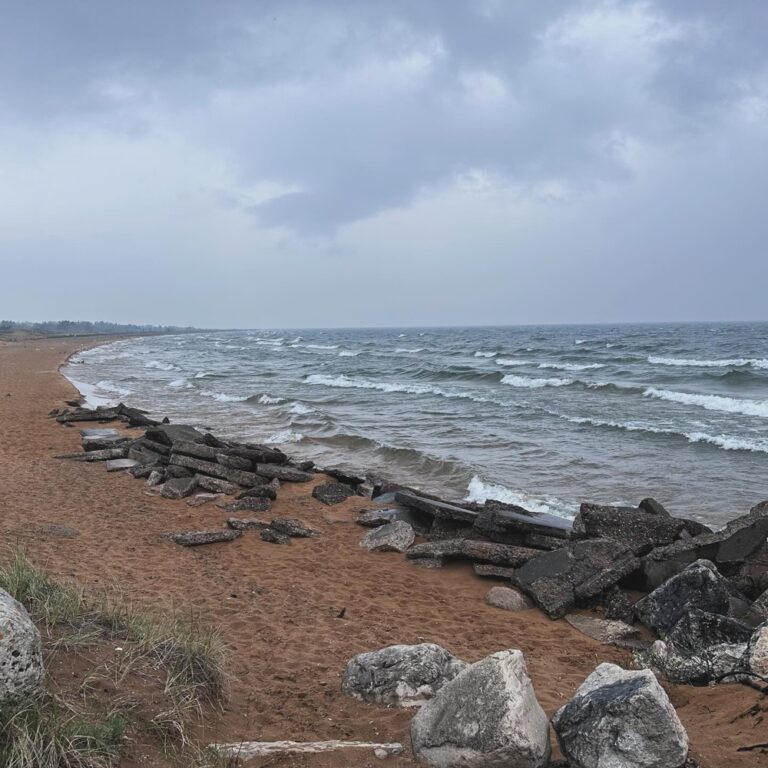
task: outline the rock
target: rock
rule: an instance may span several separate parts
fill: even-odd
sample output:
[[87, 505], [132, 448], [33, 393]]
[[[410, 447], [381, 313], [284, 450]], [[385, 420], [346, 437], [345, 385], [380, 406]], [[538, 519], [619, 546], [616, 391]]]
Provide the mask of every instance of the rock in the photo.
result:
[[249, 511], [252, 512], [265, 512], [271, 509], [272, 503], [270, 499], [265, 497], [258, 497], [252, 496], [222, 505], [224, 510], [231, 512]]
[[145, 432], [146, 438], [165, 445], [170, 446], [177, 442], [184, 443], [202, 443], [204, 439], [204, 435], [196, 429], [187, 425], [157, 424], [159, 425], [149, 427]]
[[301, 483], [310, 481], [314, 479], [314, 475], [293, 467], [267, 463], [258, 463], [253, 466], [257, 474], [264, 478], [271, 479], [276, 479], [280, 481]]
[[318, 471], [340, 482], [355, 488], [365, 482], [365, 478], [359, 475], [341, 468], [331, 467], [333, 468], [324, 468]]
[[507, 580], [511, 579], [515, 572], [514, 568], [493, 565], [486, 563], [473, 563], [473, 569], [475, 574], [481, 577], [496, 578]]
[[155, 471], [161, 471], [165, 478], [165, 472], [164, 468], [151, 465], [144, 465], [138, 464], [135, 466], [128, 469], [128, 474], [135, 478], [147, 478]]
[[164, 482], [165, 477], [165, 473], [162, 471], [157, 469], [153, 469], [150, 473], [146, 481], [146, 485], [149, 487], [152, 487], [160, 485]]
[[226, 495], [232, 495], [236, 493], [240, 490], [239, 486], [233, 483], [221, 479], [209, 477], [204, 475], [197, 475], [197, 483], [199, 487], [210, 492]]
[[655, 547], [672, 543], [678, 539], [685, 526], [684, 522], [664, 515], [652, 514], [634, 508], [605, 506], [583, 503], [573, 525], [575, 538], [604, 538], [621, 542], [636, 555], [643, 555]]
[[23, 605], [14, 599], [9, 593], [0, 588], [0, 705], [33, 695], [41, 688], [43, 676], [43, 665], [40, 634]]
[[629, 594], [622, 590], [617, 586], [613, 586], [603, 594], [603, 602], [605, 606], [605, 615], [607, 619], [621, 621], [630, 625], [634, 620], [634, 606]]
[[57, 455], [55, 458], [86, 462], [93, 462], [113, 460], [117, 460], [126, 457], [128, 453], [128, 447], [127, 445], [114, 448], [108, 448], [86, 452]]
[[533, 603], [527, 597], [517, 590], [503, 586], [495, 586], [490, 589], [486, 595], [485, 601], [488, 605], [502, 609], [515, 612], [529, 609], [533, 607]]
[[471, 525], [477, 517], [478, 513], [461, 507], [436, 500], [405, 491], [396, 491], [395, 500], [403, 506], [429, 514], [436, 519], [456, 522], [465, 525]]
[[170, 457], [170, 464], [187, 468], [197, 473], [219, 478], [239, 485], [248, 487], [260, 484], [260, 478], [252, 472], [222, 466], [218, 463], [206, 461], [174, 452]]
[[225, 453], [216, 453], [215, 458], [217, 462], [223, 466], [246, 471], [251, 471], [253, 464], [253, 462], [249, 459], [234, 455], [229, 455]]
[[307, 538], [317, 535], [316, 531], [306, 527], [299, 519], [278, 517], [272, 519], [270, 526], [273, 530], [293, 538]]
[[165, 472], [168, 477], [179, 478], [189, 478], [194, 476], [194, 474], [190, 469], [183, 467], [175, 465], [169, 465], [165, 468]]
[[670, 682], [689, 685], [707, 685], [714, 681], [737, 682], [738, 678], [737, 672], [747, 647], [747, 643], [735, 644], [719, 644], [708, 647], [694, 653], [685, 653], [672, 643], [659, 640], [654, 642], [647, 653], [638, 655], [637, 659], [640, 664], [651, 668]]
[[405, 552], [412, 544], [415, 538], [414, 529], [405, 521], [395, 521], [374, 529], [367, 533], [360, 542], [360, 546], [365, 548], [372, 552]]
[[79, 430], [82, 439], [97, 439], [120, 438], [120, 433], [117, 429], [111, 428], [88, 428]]
[[312, 496], [316, 499], [327, 505], [333, 505], [338, 504], [355, 495], [354, 491], [350, 487], [345, 484], [337, 482], [330, 482], [315, 486], [312, 492]]
[[105, 450], [120, 447], [132, 441], [129, 438], [121, 436], [116, 430], [111, 430], [116, 432], [115, 436], [94, 438], [92, 437], [84, 437], [81, 442], [83, 450], [87, 452], [91, 452], [101, 450]]
[[200, 443], [181, 439], [177, 439], [172, 444], [173, 453], [181, 454], [209, 461], [216, 462], [219, 450], [204, 443]]
[[88, 421], [113, 421], [119, 418], [118, 408], [114, 407], [98, 407], [94, 409], [77, 408], [73, 410], [68, 410], [56, 416], [56, 421], [60, 423], [66, 423]]
[[768, 676], [768, 620], [755, 629], [749, 641], [741, 660], [741, 667], [752, 674], [761, 677], [764, 681]]
[[441, 559], [461, 559], [492, 564], [502, 566], [519, 566], [540, 555], [540, 551], [516, 546], [469, 539], [440, 539], [419, 544], [410, 548], [406, 555], [410, 559], [430, 558]]
[[287, 462], [287, 456], [281, 451], [276, 448], [250, 443], [244, 445], [236, 444], [229, 444], [226, 448], [226, 453], [232, 456], [238, 456], [249, 460], [255, 464], [283, 464]]
[[468, 667], [440, 688], [432, 699], [423, 704], [411, 722], [411, 739], [415, 757], [428, 763], [433, 768], [489, 768], [507, 766], [519, 768], [542, 768], [547, 765], [550, 756], [549, 723], [535, 696], [522, 653], [518, 649], [495, 653]]
[[360, 525], [367, 527], [377, 527], [400, 520], [409, 524], [415, 532], [423, 534], [429, 532], [431, 526], [432, 520], [431, 516], [416, 510], [412, 510], [405, 508], [393, 508], [387, 509], [366, 510], [360, 513], [356, 522]]
[[687, 654], [694, 654], [716, 645], [729, 644], [739, 644], [748, 642], [754, 630], [748, 625], [735, 619], [694, 608], [684, 614], [668, 633], [665, 639], [667, 643], [673, 644], [680, 652]]
[[573, 614], [565, 615], [565, 619], [572, 627], [603, 644], [615, 645], [619, 647], [636, 649], [647, 647], [649, 643], [643, 641], [638, 629], [621, 621], [603, 619], [591, 616]]
[[252, 530], [264, 530], [269, 527], [269, 523], [266, 522], [253, 517], [245, 518], [237, 518], [231, 517], [227, 519], [227, 524], [231, 529], [239, 531]]
[[196, 495], [192, 498], [188, 499], [186, 503], [191, 507], [197, 507], [212, 502], [221, 498], [223, 494], [217, 493], [201, 493]]
[[180, 499], [191, 495], [195, 490], [197, 486], [197, 481], [195, 477], [182, 477], [178, 478], [168, 478], [163, 485], [161, 494], [164, 498], [175, 499]]
[[550, 551], [561, 548], [566, 545], [567, 540], [561, 537], [558, 537], [535, 533], [526, 533], [523, 539], [523, 545], [533, 548]]
[[549, 552], [539, 553], [516, 571], [513, 580], [550, 618], [561, 618], [579, 601], [596, 596], [636, 570], [640, 564], [639, 560], [619, 542], [599, 539], [574, 542], [563, 548]]
[[650, 670], [626, 671], [613, 664], [603, 663], [581, 685], [573, 698], [554, 715], [552, 721], [563, 755], [577, 768], [682, 768], [686, 760], [688, 749], [688, 736], [666, 694]]
[[232, 541], [240, 536], [242, 532], [235, 530], [218, 530], [214, 531], [194, 531], [179, 533], [173, 533], [163, 534], [162, 537], [182, 546], [189, 547], [209, 544], [221, 542]]
[[669, 512], [665, 509], [661, 503], [652, 498], [645, 498], [638, 505], [639, 509], [649, 514], [666, 517], [670, 517]]
[[432, 569], [443, 567], [444, 563], [443, 559], [430, 557], [419, 557], [410, 559], [410, 562], [414, 565], [424, 568]]
[[699, 561], [688, 566], [685, 570], [673, 577], [635, 604], [635, 612], [641, 622], [656, 632], [669, 632], [684, 614], [694, 608], [725, 616], [729, 609], [729, 594], [726, 581], [707, 561]]
[[108, 460], [105, 464], [107, 472], [111, 472], [120, 471], [132, 468], [139, 464], [135, 460], [124, 458], [117, 458], [119, 459]]
[[163, 457], [160, 454], [153, 451], [140, 444], [135, 443], [128, 448], [127, 457], [136, 461], [140, 464], [157, 465]]
[[570, 537], [572, 528], [572, 522], [564, 518], [542, 513], [534, 513], [516, 505], [505, 504], [488, 500], [474, 522], [474, 527], [477, 532], [486, 538], [504, 543], [522, 543], [522, 538], [530, 534], [537, 534], [553, 538], [566, 539]]
[[342, 692], [366, 702], [399, 707], [417, 707], [433, 696], [446, 683], [452, 679], [468, 665], [435, 643], [424, 643], [416, 645], [393, 645], [374, 651], [358, 654], [349, 661], [342, 679]]
[[279, 481], [273, 479], [273, 481], [247, 489], [238, 494], [236, 498], [239, 500], [253, 497], [264, 498], [272, 500], [276, 500], [279, 487]]
[[751, 608], [752, 612], [764, 620], [768, 619], [768, 589], [753, 602]]
[[751, 509], [750, 513], [729, 522], [722, 530], [712, 533], [704, 533], [652, 550], [643, 560], [643, 572], [648, 588], [655, 588], [696, 560], [705, 559], [724, 566], [737, 566], [762, 547], [768, 535], [768, 502], [762, 502]]
[[261, 531], [260, 535], [261, 539], [269, 543], [282, 544], [290, 544], [290, 536], [284, 534], [269, 527]]

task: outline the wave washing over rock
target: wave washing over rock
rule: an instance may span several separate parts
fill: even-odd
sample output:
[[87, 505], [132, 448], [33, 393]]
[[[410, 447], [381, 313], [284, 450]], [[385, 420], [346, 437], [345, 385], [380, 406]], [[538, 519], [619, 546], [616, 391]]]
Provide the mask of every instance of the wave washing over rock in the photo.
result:
[[92, 402], [100, 404], [120, 399], [183, 422], [222, 424], [231, 437], [277, 444], [318, 462], [372, 470], [456, 500], [493, 498], [568, 517], [576, 513], [578, 499], [597, 498], [618, 504], [653, 494], [681, 514], [718, 524], [764, 497], [764, 462], [768, 447], [768, 324], [689, 325], [312, 331], [241, 331], [124, 340], [77, 355], [65, 371]]

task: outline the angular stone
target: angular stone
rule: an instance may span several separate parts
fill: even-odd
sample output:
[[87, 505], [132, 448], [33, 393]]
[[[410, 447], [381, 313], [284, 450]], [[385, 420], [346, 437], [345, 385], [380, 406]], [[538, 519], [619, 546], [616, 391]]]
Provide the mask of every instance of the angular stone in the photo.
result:
[[250, 471], [252, 470], [253, 464], [249, 459], [234, 455], [228, 455], [225, 453], [217, 453], [215, 457], [216, 461], [223, 466], [230, 467], [236, 469]]
[[643, 641], [638, 629], [622, 621], [602, 619], [598, 617], [575, 614], [565, 615], [565, 620], [577, 630], [603, 644], [608, 644], [626, 648], [643, 648], [648, 646], [648, 642]]
[[551, 536], [537, 533], [529, 533], [524, 535], [523, 544], [532, 548], [550, 551], [561, 548], [567, 544], [567, 540], [560, 537]]
[[764, 620], [768, 620], [768, 589], [752, 603], [752, 611], [759, 617]]
[[764, 679], [768, 678], [768, 620], [755, 629], [749, 641], [746, 649], [741, 661], [741, 666], [745, 670]]
[[153, 469], [150, 473], [146, 481], [146, 485], [149, 487], [154, 487], [163, 484], [165, 479], [165, 475], [163, 471], [157, 469]]
[[201, 474], [217, 477], [242, 486], [253, 486], [259, 484], [260, 478], [253, 473], [228, 467], [224, 467], [216, 463], [203, 460], [181, 454], [172, 453], [170, 457], [170, 464], [185, 467]]
[[430, 558], [444, 559], [448, 558], [469, 560], [475, 562], [482, 562], [502, 566], [519, 566], [540, 555], [539, 551], [505, 544], [467, 539], [441, 539], [416, 545], [410, 548], [406, 555], [409, 559]]
[[473, 563], [473, 569], [475, 574], [481, 577], [492, 578], [498, 578], [506, 580], [510, 580], [515, 575], [515, 568], [509, 567], [497, 566], [486, 563]]
[[216, 530], [214, 531], [192, 531], [188, 532], [163, 534], [163, 537], [177, 544], [187, 547], [197, 546], [215, 543], [231, 541], [242, 535], [240, 531], [234, 530]]
[[290, 536], [284, 534], [269, 527], [261, 531], [260, 535], [261, 539], [269, 543], [282, 544], [290, 544]]
[[253, 497], [258, 497], [273, 500], [277, 499], [277, 492], [279, 489], [279, 481], [274, 480], [269, 483], [255, 486], [242, 492], [237, 495], [237, 500]]
[[195, 490], [197, 486], [197, 482], [195, 477], [187, 478], [168, 478], [163, 485], [161, 494], [164, 498], [175, 499], [180, 499], [191, 495]]
[[[280, 481], [301, 483], [310, 481], [314, 479], [314, 475], [293, 467], [267, 463], [258, 463], [254, 465], [255, 472], [263, 478], [272, 479], [276, 479]], [[252, 483], [253, 486], [259, 483]]]
[[729, 592], [726, 580], [706, 561], [700, 561], [690, 565], [683, 571], [673, 577], [635, 604], [635, 611], [640, 621], [656, 632], [669, 632], [682, 616], [694, 608], [726, 616], [729, 610]]
[[166, 466], [164, 470], [167, 477], [180, 478], [190, 478], [194, 476], [194, 473], [190, 469], [176, 465], [171, 464]]
[[739, 644], [748, 642], [754, 630], [749, 625], [735, 619], [694, 608], [681, 616], [679, 620], [668, 633], [665, 639], [667, 643], [673, 644], [681, 653], [694, 654], [716, 645], [729, 644]]
[[581, 685], [572, 699], [554, 715], [552, 721], [562, 752], [572, 764], [581, 768], [682, 768], [686, 760], [688, 749], [688, 736], [666, 694], [650, 670], [626, 671], [615, 665], [603, 663]]
[[122, 459], [126, 457], [128, 453], [128, 445], [115, 448], [108, 448], [77, 453], [57, 455], [55, 458], [60, 459], [65, 459], [84, 462], [95, 462]]
[[204, 440], [204, 435], [196, 429], [187, 425], [180, 425], [160, 424], [148, 428], [145, 433], [147, 438], [168, 446], [172, 446], [175, 442], [196, 443], [200, 443]]
[[330, 482], [314, 486], [312, 493], [313, 497], [324, 504], [329, 505], [333, 505], [338, 504], [355, 495], [353, 490], [345, 484], [337, 482]]
[[288, 458], [283, 452], [275, 448], [256, 444], [249, 443], [244, 445], [236, 444], [231, 444], [227, 446], [226, 451], [229, 455], [242, 457], [249, 460], [255, 464], [283, 464], [287, 462]]
[[533, 603], [527, 597], [517, 590], [503, 586], [495, 586], [490, 589], [486, 595], [485, 601], [489, 605], [505, 610], [516, 612], [529, 609], [533, 607]]
[[231, 517], [227, 519], [227, 524], [231, 529], [239, 531], [252, 530], [264, 530], [269, 527], [269, 523], [266, 522], [253, 517], [245, 518], [237, 518]]
[[515, 537], [524, 537], [529, 534], [538, 534], [554, 538], [566, 539], [570, 537], [572, 528], [572, 522], [564, 518], [548, 514], [531, 512], [519, 506], [489, 500], [485, 503], [484, 507], [474, 522], [474, 528], [482, 535], [487, 538], [504, 542], [509, 538], [510, 543], [516, 543]]
[[406, 507], [424, 512], [438, 519], [451, 521], [471, 525], [478, 516], [477, 512], [444, 502], [435, 500], [406, 491], [397, 491], [394, 498], [400, 504]]
[[411, 722], [411, 739], [415, 757], [428, 763], [433, 768], [501, 768], [505, 766], [524, 768], [544, 768], [548, 763], [550, 754], [549, 723], [535, 696], [522, 654], [518, 649], [497, 652], [466, 668], [438, 691], [432, 699], [424, 703]]
[[200, 493], [189, 499], [185, 502], [191, 507], [196, 507], [201, 506], [219, 499], [223, 496], [219, 493]]
[[117, 458], [119, 459], [108, 460], [105, 464], [107, 472], [121, 471], [123, 470], [130, 469], [137, 466], [139, 463], [131, 459], [123, 458]]
[[333, 467], [329, 468], [324, 468], [318, 471], [340, 482], [351, 486], [355, 488], [365, 482], [365, 478], [359, 475], [341, 468]]
[[271, 509], [272, 503], [269, 498], [259, 497], [246, 497], [220, 506], [228, 512], [240, 512], [244, 511], [253, 512], [266, 512]]
[[217, 478], [210, 477], [203, 475], [197, 475], [197, 483], [199, 487], [210, 492], [225, 495], [233, 495], [241, 489], [237, 484]]
[[43, 665], [40, 633], [23, 605], [14, 599], [9, 593], [0, 588], [0, 704], [4, 704], [33, 696], [41, 688], [43, 677]]
[[173, 442], [172, 447], [174, 453], [190, 456], [208, 461], [215, 462], [219, 450], [205, 444], [181, 439], [178, 439]]
[[429, 642], [416, 645], [393, 645], [375, 651], [358, 654], [348, 662], [342, 681], [342, 692], [366, 702], [397, 707], [417, 707], [430, 698], [447, 682], [452, 679], [468, 665], [438, 645]]
[[161, 455], [139, 444], [128, 447], [127, 458], [135, 460], [138, 464], [156, 465], [161, 461], [162, 457]]
[[114, 430], [117, 434], [113, 437], [93, 438], [83, 438], [81, 442], [83, 450], [87, 452], [102, 450], [119, 447], [132, 441], [130, 438], [122, 436]]
[[382, 509], [368, 510], [361, 512], [356, 521], [358, 524], [367, 527], [376, 527], [400, 520], [409, 524], [417, 533], [425, 533], [429, 532], [433, 518], [429, 515], [418, 511], [405, 508], [393, 508], [391, 509]]
[[667, 517], [671, 516], [661, 503], [652, 498], [645, 498], [638, 505], [639, 509], [649, 514]]
[[549, 552], [539, 553], [516, 571], [513, 581], [551, 618], [562, 618], [580, 600], [594, 597], [615, 584], [621, 579], [638, 569], [640, 561], [619, 542], [599, 539], [573, 542], [560, 549]]
[[278, 517], [271, 520], [270, 527], [274, 530], [293, 538], [307, 538], [317, 535], [315, 531], [307, 527], [299, 519], [291, 518]]
[[372, 552], [405, 552], [413, 543], [415, 536], [413, 529], [409, 524], [403, 521], [395, 521], [374, 529], [367, 533], [360, 542], [360, 546], [365, 548]]
[[747, 647], [747, 643], [733, 644], [725, 643], [710, 646], [692, 654], [682, 652], [675, 644], [659, 640], [652, 644], [647, 653], [638, 655], [637, 659], [639, 663], [654, 670], [669, 682], [688, 685], [705, 685], [715, 682], [737, 682], [740, 664]]

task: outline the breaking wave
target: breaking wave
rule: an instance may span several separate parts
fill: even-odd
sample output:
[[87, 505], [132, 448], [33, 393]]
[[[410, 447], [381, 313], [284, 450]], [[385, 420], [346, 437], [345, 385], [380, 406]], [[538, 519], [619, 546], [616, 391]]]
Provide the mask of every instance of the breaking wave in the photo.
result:
[[737, 367], [750, 366], [757, 369], [768, 369], [768, 359], [762, 358], [742, 358], [705, 360], [681, 358], [658, 357], [650, 356], [646, 359], [652, 364], [680, 367]]
[[700, 407], [706, 410], [738, 414], [763, 418], [768, 418], [768, 400], [754, 400], [733, 398], [716, 395], [693, 394], [653, 388], [646, 388], [643, 394], [648, 397], [691, 406]]
[[577, 510], [574, 505], [553, 497], [538, 497], [527, 494], [521, 491], [515, 491], [503, 486], [484, 482], [479, 476], [475, 475], [468, 484], [466, 501], [483, 503], [490, 499], [498, 500], [504, 503], [518, 505], [528, 510], [528, 511], [555, 515], [569, 519], [574, 519]]
[[566, 386], [574, 383], [574, 380], [562, 378], [532, 378], [510, 375], [505, 375], [501, 380], [502, 383], [519, 388], [525, 388], [536, 389], [546, 387], [557, 387]]

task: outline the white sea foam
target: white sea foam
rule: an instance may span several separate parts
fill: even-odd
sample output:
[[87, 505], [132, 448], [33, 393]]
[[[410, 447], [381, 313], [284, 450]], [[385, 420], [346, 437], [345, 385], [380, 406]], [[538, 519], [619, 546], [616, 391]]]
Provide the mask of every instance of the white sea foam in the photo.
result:
[[509, 358], [500, 358], [494, 362], [498, 365], [504, 367], [516, 367], [532, 365], [533, 363], [528, 360], [524, 360]]
[[569, 519], [573, 519], [576, 512], [574, 506], [554, 497], [537, 497], [499, 485], [483, 482], [479, 476], [475, 475], [469, 483], [465, 500], [478, 503], [484, 503], [490, 499], [497, 500], [506, 503], [521, 506], [529, 511], [548, 514], [552, 514]]
[[278, 340], [273, 340], [261, 339], [256, 341], [257, 345], [274, 347], [278, 347], [282, 346], [282, 341]]
[[224, 393], [214, 392], [216, 391], [201, 390], [201, 394], [207, 397], [209, 397], [219, 402], [242, 402], [248, 399], [247, 396], [237, 396]]
[[572, 372], [599, 369], [606, 367], [604, 364], [596, 363], [586, 364], [564, 363], [542, 363], [537, 366], [541, 369], [552, 369]]
[[266, 394], [262, 394], [258, 399], [259, 403], [267, 405], [278, 404], [284, 402], [283, 398], [278, 397], [274, 397]]
[[498, 352], [488, 351], [476, 351], [474, 354], [475, 357], [484, 358], [492, 358], [496, 356]]
[[713, 411], [739, 414], [764, 418], [768, 418], [768, 400], [759, 400], [740, 399], [714, 395], [693, 394], [653, 388], [647, 388], [643, 394], [647, 397], [698, 407]]
[[309, 349], [327, 350], [331, 350], [338, 349], [339, 345], [332, 345], [310, 344], [306, 344], [305, 347]]
[[341, 357], [354, 357], [359, 355], [361, 351], [342, 350], [337, 354]]
[[281, 430], [268, 437], [265, 441], [266, 444], [273, 444], [296, 443], [304, 439], [304, 434], [288, 429], [285, 430]]
[[314, 412], [313, 408], [303, 403], [299, 402], [294, 402], [288, 407], [288, 412], [295, 415], [306, 415]]
[[204, 371], [199, 371], [193, 377], [197, 379], [206, 377], [210, 375], [212, 375], [208, 372]]
[[186, 378], [180, 378], [173, 381], [168, 384], [169, 387], [174, 388], [188, 388], [193, 387]]
[[127, 388], [121, 387], [110, 380], [103, 380], [98, 382], [95, 386], [99, 389], [103, 391], [114, 393], [118, 395], [125, 396], [132, 394], [133, 390]]
[[741, 358], [719, 359], [702, 360], [696, 359], [660, 357], [650, 356], [647, 361], [652, 364], [669, 366], [684, 367], [713, 367], [717, 368], [722, 367], [738, 367], [749, 366], [759, 369], [768, 369], [768, 359], [760, 358]]
[[527, 388], [534, 389], [546, 387], [559, 387], [569, 385], [573, 383], [573, 379], [557, 378], [532, 378], [510, 375], [505, 375], [500, 382], [518, 388]]
[[576, 339], [575, 342], [576, 345], [582, 345], [589, 342], [588, 341], [587, 339]]
[[408, 353], [406, 354], [416, 353], [424, 351], [424, 348], [396, 348], [394, 353]]
[[159, 361], [155, 360], [151, 360], [144, 364], [144, 368], [161, 370], [165, 371], [180, 370], [177, 366], [169, 363], [163, 363]]

